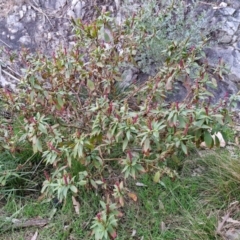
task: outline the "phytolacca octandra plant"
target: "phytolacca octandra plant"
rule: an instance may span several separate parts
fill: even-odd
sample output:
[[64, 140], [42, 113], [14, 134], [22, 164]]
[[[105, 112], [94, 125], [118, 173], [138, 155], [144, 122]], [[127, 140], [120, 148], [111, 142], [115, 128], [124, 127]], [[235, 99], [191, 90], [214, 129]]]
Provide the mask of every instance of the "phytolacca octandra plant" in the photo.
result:
[[[55, 53], [51, 59], [39, 54], [35, 59], [27, 59], [29, 67], [26, 73], [19, 94], [14, 96], [13, 107], [19, 114], [18, 134], [9, 130], [7, 139], [10, 146], [16, 139], [22, 142], [31, 142], [34, 152], [41, 154], [47, 165], [53, 166], [51, 174], [44, 183], [43, 190], [51, 196], [57, 194], [59, 198], [64, 199], [70, 190], [73, 194], [78, 194], [81, 186], [106, 189], [109, 177], [104, 169], [112, 167], [112, 161], [120, 167], [126, 178], [129, 176], [136, 177], [141, 173], [153, 171], [157, 173], [154, 179], [157, 183], [162, 174], [174, 175], [173, 171], [162, 167], [162, 162], [180, 149], [187, 155], [187, 142], [199, 143], [203, 139], [210, 148], [213, 144], [210, 131], [222, 131], [226, 117], [220, 112], [216, 114], [213, 107], [205, 105], [204, 101], [210, 94], [206, 89], [206, 84], [211, 84], [210, 79], [206, 71], [196, 63], [201, 46], [190, 48], [187, 40], [180, 42], [173, 42], [166, 51], [169, 57], [155, 76], [150, 78], [141, 85], [133, 85], [125, 90], [124, 94], [119, 94], [118, 83], [121, 79], [121, 67], [127, 63], [135, 64], [132, 55], [136, 52], [137, 44], [127, 26], [114, 26], [114, 20], [106, 16], [102, 16], [93, 23], [86, 25], [79, 21], [75, 23], [77, 41], [75, 46], [70, 50], [63, 49]], [[116, 219], [114, 214], [107, 212], [96, 217], [93, 227], [95, 235], [102, 238], [107, 238], [115, 236]], [[166, 103], [166, 94], [174, 90], [175, 81], [182, 81], [188, 92], [186, 97], [181, 103]], [[120, 191], [111, 192], [118, 202], [122, 204], [124, 189]]]

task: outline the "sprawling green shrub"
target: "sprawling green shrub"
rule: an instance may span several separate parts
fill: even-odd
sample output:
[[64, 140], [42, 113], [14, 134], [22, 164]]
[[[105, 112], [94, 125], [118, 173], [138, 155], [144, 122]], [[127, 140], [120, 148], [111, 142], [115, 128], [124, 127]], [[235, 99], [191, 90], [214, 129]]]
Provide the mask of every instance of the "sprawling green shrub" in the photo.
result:
[[[42, 191], [48, 196], [57, 195], [59, 200], [63, 200], [70, 192], [81, 195], [82, 187], [98, 189], [104, 191], [106, 204], [102, 203], [104, 210], [96, 216], [92, 226], [96, 239], [107, 239], [116, 236], [117, 217], [119, 214], [116, 210], [118, 206], [123, 206], [125, 189], [120, 174], [115, 183], [114, 190], [109, 192], [110, 176], [111, 168], [120, 168], [126, 179], [130, 176], [135, 178], [141, 173], [152, 172], [157, 183], [164, 174], [174, 177], [176, 173], [166, 167], [164, 161], [178, 151], [188, 154], [188, 143], [194, 143], [198, 146], [203, 140], [210, 149], [214, 144], [219, 145], [219, 140], [216, 136], [215, 144], [211, 135], [219, 131], [224, 132], [224, 127], [229, 118], [223, 102], [216, 106], [210, 106], [208, 100], [211, 95], [207, 90], [207, 85], [215, 86], [215, 82], [206, 71], [206, 66], [196, 64], [205, 42], [192, 42], [188, 34], [182, 37], [177, 41], [169, 38], [166, 44], [161, 46], [161, 42], [145, 33], [150, 30], [148, 24], [138, 19], [145, 13], [147, 17], [153, 9], [148, 9], [128, 19], [120, 26], [116, 25], [114, 19], [105, 14], [91, 23], [85, 24], [78, 20], [72, 22], [76, 33], [76, 45], [71, 49], [60, 49], [50, 58], [42, 54], [38, 54], [34, 56], [26, 55], [27, 70], [17, 93], [2, 90], [2, 96], [16, 117], [14, 120], [17, 127], [17, 132], [8, 122], [1, 120], [1, 137], [2, 147], [14, 152], [18, 143], [32, 143], [33, 153], [40, 153], [47, 166], [53, 166], [46, 171]], [[161, 65], [156, 74], [140, 85], [132, 84], [122, 92], [119, 84], [122, 80], [122, 69], [128, 65], [135, 65], [136, 53], [147, 54], [149, 58], [163, 56]], [[166, 95], [173, 91], [176, 81], [181, 81], [187, 91], [186, 98], [181, 102], [166, 103]], [[158, 18], [155, 25], [162, 24], [166, 29], [167, 19]], [[117, 204], [110, 204], [113, 200]], [[156, 31], [157, 36], [162, 35]], [[142, 48], [148, 44], [147, 49]]]

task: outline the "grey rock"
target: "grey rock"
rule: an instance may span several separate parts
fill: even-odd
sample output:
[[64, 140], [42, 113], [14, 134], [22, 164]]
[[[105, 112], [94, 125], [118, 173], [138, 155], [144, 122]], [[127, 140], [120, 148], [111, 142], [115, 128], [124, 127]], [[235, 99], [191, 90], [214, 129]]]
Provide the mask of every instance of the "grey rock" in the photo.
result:
[[25, 14], [24, 11], [20, 10], [19, 12], [19, 16], [21, 20]]
[[228, 44], [232, 42], [233, 38], [233, 37], [227, 34], [224, 34], [223, 36], [219, 38], [218, 42], [224, 44]]
[[238, 40], [238, 38], [235, 34], [232, 38], [232, 41], [234, 47], [234, 43]]
[[18, 16], [14, 14], [15, 15], [11, 15], [7, 17], [6, 22], [7, 27], [9, 28], [12, 33], [15, 33], [23, 29], [24, 27], [24, 25], [20, 22], [19, 21], [19, 16]]
[[35, 22], [37, 17], [37, 15], [35, 11], [31, 9], [29, 10], [28, 10], [23, 19], [24, 22], [26, 23]]
[[234, 35], [238, 29], [240, 23], [237, 21], [232, 21], [232, 18], [231, 20], [227, 20], [222, 24], [221, 29], [221, 30], [226, 32], [229, 35]]
[[84, 8], [86, 5], [85, 1], [73, 1], [72, 6], [72, 10], [74, 11], [76, 18], [83, 18], [83, 17], [85, 13]]
[[238, 40], [237, 44], [236, 42], [236, 47], [240, 49], [240, 40]]
[[225, 235], [227, 239], [228, 240], [240, 240], [240, 230], [238, 229], [229, 229], [225, 234]]
[[16, 88], [16, 84], [11, 83], [10, 81], [6, 79], [2, 74], [0, 77], [0, 86], [3, 87], [9, 88], [13, 90], [17, 89]]
[[56, 0], [39, 0], [38, 2], [41, 7], [42, 5], [45, 9], [49, 9], [52, 10], [56, 8]]
[[18, 43], [21, 43], [23, 45], [29, 45], [31, 43], [31, 39], [30, 36], [26, 35], [21, 37], [20, 37], [18, 41], [20, 42]]
[[238, 82], [240, 82], [240, 66], [239, 68], [240, 64], [240, 52], [238, 50], [234, 50], [233, 53], [233, 62], [232, 66], [230, 70], [232, 75], [235, 75], [238, 79], [237, 83]]
[[218, 10], [220, 15], [224, 16], [228, 16], [233, 15], [236, 10], [237, 9], [235, 9], [231, 7], [224, 7], [226, 8], [221, 8]]
[[139, 71], [137, 68], [133, 67], [129, 67], [123, 71], [122, 76], [122, 83], [121, 81], [119, 85], [120, 87], [120, 88], [124, 89], [131, 85], [131, 83], [137, 79], [137, 74]]
[[[71, 47], [75, 45], [75, 37], [72, 33], [69, 18], [79, 18], [84, 19], [89, 16], [89, 8], [93, 10], [92, 2], [97, 2], [105, 5], [107, 1], [95, 1], [71, 0], [35, 0], [30, 2], [37, 8], [42, 10], [42, 12], [29, 5], [27, 0], [23, 5], [16, 5], [5, 19], [0, 19], [0, 39], [13, 49], [18, 49], [22, 46], [28, 47], [31, 51], [35, 51], [41, 49], [45, 54], [50, 55], [58, 48], [64, 46]], [[229, 69], [229, 74], [219, 81], [219, 85], [217, 90], [212, 90], [215, 98], [212, 102], [217, 101], [225, 96], [226, 92], [231, 93], [237, 93], [240, 80], [240, 13], [240, 0], [226, 0], [228, 4], [227, 7], [214, 10], [209, 7], [209, 5], [203, 4], [196, 9], [196, 14], [203, 11], [208, 11], [205, 28], [209, 28], [212, 26], [219, 26], [216, 35], [216, 44], [205, 49], [209, 64], [213, 67], [217, 65], [221, 57]], [[140, 7], [144, 7], [144, 4], [141, 6], [137, 0], [128, 0], [128, 5], [124, 8], [121, 0], [113, 0], [107, 10], [113, 10], [114, 3], [117, 10], [116, 15], [116, 23], [120, 24], [124, 21], [127, 14], [136, 12]], [[140, 74], [138, 69], [128, 67], [123, 70], [121, 86], [124, 88], [130, 85], [132, 81], [136, 79], [140, 82], [146, 81], [149, 75], [154, 75], [157, 67], [153, 65], [149, 74]], [[168, 96], [170, 101], [179, 101], [185, 97], [186, 91], [180, 82], [176, 84], [176, 88], [174, 95]], [[63, 18], [52, 17], [52, 13], [60, 13]], [[5, 85], [9, 79], [4, 76]], [[0, 41], [1, 46], [4, 44]]]
[[67, 4], [67, 0], [57, 0], [56, 3], [55, 7], [57, 11], [58, 10], [61, 9], [63, 6]]
[[240, 9], [236, 10], [236, 11], [233, 16], [237, 21], [240, 21]]
[[220, 59], [224, 60], [223, 61], [226, 65], [229, 70], [229, 79], [230, 81], [239, 83], [240, 81], [240, 52], [232, 47], [220, 48], [221, 47], [216, 47], [214, 48], [209, 48], [206, 50], [205, 50], [207, 58], [208, 58], [208, 62], [210, 66], [215, 67], [218, 65]]
[[166, 97], [167, 97], [166, 100], [168, 102], [179, 102], [183, 101], [187, 94], [187, 90], [186, 89], [181, 83], [182, 82], [175, 82], [173, 90], [168, 93]]
[[233, 62], [233, 58], [232, 53], [234, 49], [234, 48], [230, 46], [224, 48], [217, 46], [219, 47], [215, 47], [207, 48], [205, 49], [205, 53], [208, 60], [209, 65], [213, 67], [217, 66], [219, 64], [219, 60], [222, 58], [223, 60], [229, 67], [232, 66]]
[[229, 6], [236, 9], [240, 8], [240, 1], [238, 0], [225, 0], [224, 2], [228, 3]]
[[22, 7], [22, 10], [25, 14], [27, 10], [27, 5], [24, 4]]
[[67, 17], [75, 19], [76, 17], [76, 16], [73, 10], [69, 9], [67, 11], [67, 15], [66, 13]]

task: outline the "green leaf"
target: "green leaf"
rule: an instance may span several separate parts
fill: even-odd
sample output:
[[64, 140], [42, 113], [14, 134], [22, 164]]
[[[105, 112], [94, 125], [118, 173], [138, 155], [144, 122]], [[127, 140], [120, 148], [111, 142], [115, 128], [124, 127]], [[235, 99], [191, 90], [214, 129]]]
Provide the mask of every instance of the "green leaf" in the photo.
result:
[[226, 133], [225, 132], [221, 132], [223, 138], [226, 143], [228, 141], [228, 137]]
[[30, 100], [32, 104], [35, 98], [35, 92], [32, 90], [30, 94]]
[[102, 201], [100, 201], [100, 204], [103, 209], [106, 209], [106, 204]]
[[58, 104], [60, 108], [62, 108], [64, 104], [63, 100], [60, 94], [58, 94], [57, 97]]
[[48, 91], [43, 91], [43, 93], [46, 99], [49, 99], [49, 95]]
[[160, 181], [161, 174], [160, 171], [159, 171], [155, 173], [153, 180], [156, 184], [157, 183]]
[[82, 186], [86, 185], [87, 181], [86, 180], [82, 180], [78, 182], [78, 185]]
[[186, 122], [184, 118], [180, 115], [178, 117], [179, 124], [179, 128], [185, 128], [186, 126]]
[[214, 117], [215, 117], [218, 122], [222, 125], [225, 124], [223, 122], [224, 116], [220, 114], [215, 114], [211, 116]]
[[35, 84], [34, 84], [33, 88], [40, 90], [42, 90], [42, 89], [39, 85]]
[[183, 152], [187, 155], [188, 153], [186, 145], [182, 142], [181, 143], [181, 147]]
[[205, 121], [205, 119], [204, 119], [197, 121], [193, 123], [195, 126], [202, 127], [202, 126]]
[[130, 173], [133, 178], [136, 179], [136, 172], [135, 168], [131, 168]]
[[215, 133], [214, 137], [215, 139], [215, 143], [216, 147], [220, 147], [220, 141], [217, 135]]
[[147, 138], [146, 139], [144, 142], [143, 147], [143, 151], [146, 152], [150, 149], [150, 140], [151, 139]]
[[122, 151], [126, 151], [125, 150], [128, 144], [128, 139], [126, 137], [123, 142]]
[[103, 184], [103, 182], [99, 180], [96, 180], [98, 181], [94, 181], [99, 185]]
[[131, 135], [131, 131], [129, 129], [126, 133], [126, 134], [128, 141], [130, 141]]
[[211, 135], [208, 131], [205, 131], [204, 134], [204, 141], [207, 147], [211, 148], [213, 145], [213, 139]]
[[110, 42], [110, 38], [107, 32], [104, 32], [104, 41], [106, 42]]
[[37, 137], [36, 139], [36, 147], [37, 151], [42, 152], [42, 143]]
[[78, 191], [78, 189], [73, 185], [71, 185], [70, 188], [71, 191], [75, 193], [79, 192]]
[[95, 90], [95, 87], [94, 82], [88, 79], [87, 82], [87, 86], [91, 91]]
[[69, 70], [65, 70], [65, 78], [68, 79], [70, 78], [70, 71]]
[[46, 128], [43, 124], [40, 123], [38, 127], [39, 130], [43, 133], [48, 134]]
[[68, 187], [64, 187], [62, 191], [63, 197], [66, 198], [67, 197]]
[[141, 172], [145, 172], [145, 170], [142, 165], [138, 164], [134, 167], [139, 171]]
[[96, 65], [99, 67], [103, 68], [104, 66], [105, 65], [101, 62], [97, 62]]
[[96, 189], [98, 188], [98, 187], [95, 181], [91, 179], [90, 178], [90, 182], [92, 186]]
[[215, 78], [214, 78], [212, 78], [212, 83], [215, 88], [217, 88], [217, 84], [218, 86], [217, 81]]

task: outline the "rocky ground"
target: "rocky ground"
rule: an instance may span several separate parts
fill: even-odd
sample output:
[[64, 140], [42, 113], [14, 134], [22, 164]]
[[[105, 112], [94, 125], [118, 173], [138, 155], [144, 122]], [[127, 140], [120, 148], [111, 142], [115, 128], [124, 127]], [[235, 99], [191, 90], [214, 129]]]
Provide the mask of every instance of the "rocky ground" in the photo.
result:
[[100, 13], [103, 11], [107, 11], [116, 12], [116, 5], [118, 1], [115, 1], [114, 4], [109, 4], [109, 1], [85, 1], [73, 0], [69, 1], [65, 0], [2, 0], [0, 4], [0, 46], [7, 50], [2, 54], [0, 59], [1, 69], [1, 87], [7, 86], [14, 89], [21, 75], [19, 64], [15, 65], [11, 63], [7, 62], [6, 52], [14, 50], [18, 52], [23, 47], [28, 49], [33, 52], [40, 51], [50, 56], [52, 52], [61, 47], [71, 47], [74, 43], [74, 36], [71, 25], [71, 18], [80, 18], [85, 21], [95, 18]]
[[[112, 12], [119, 23], [124, 19], [124, 13], [121, 0], [93, 0], [89, 1], [75, 0], [2, 0], [0, 4], [0, 44], [5, 50], [0, 56], [0, 81], [2, 87], [7, 86], [14, 90], [21, 76], [20, 64], [21, 60], [15, 64], [9, 63], [7, 55], [10, 50], [14, 50], [18, 52], [23, 47], [28, 49], [33, 52], [40, 51], [48, 55], [60, 47], [71, 47], [74, 43], [74, 36], [71, 25], [71, 18], [79, 18], [85, 21], [89, 21], [98, 16], [101, 12], [108, 11]], [[215, 93], [216, 100], [223, 98], [226, 94], [237, 93], [239, 89], [240, 75], [240, 2], [236, 0], [229, 0], [225, 2], [213, 1], [200, 1], [199, 7], [196, 10], [197, 14], [203, 10], [208, 12], [208, 27], [219, 24], [219, 29], [215, 34], [216, 44], [210, 48], [206, 48], [206, 53], [211, 66], [215, 66], [221, 57], [227, 65], [230, 71], [219, 84], [218, 90]], [[131, 3], [131, 11], [135, 11], [140, 5], [137, 0], [129, 0]], [[135, 74], [130, 69], [128, 79]], [[190, 4], [191, 0], [186, 0], [186, 4]]]

